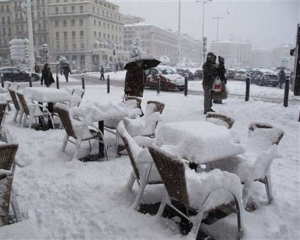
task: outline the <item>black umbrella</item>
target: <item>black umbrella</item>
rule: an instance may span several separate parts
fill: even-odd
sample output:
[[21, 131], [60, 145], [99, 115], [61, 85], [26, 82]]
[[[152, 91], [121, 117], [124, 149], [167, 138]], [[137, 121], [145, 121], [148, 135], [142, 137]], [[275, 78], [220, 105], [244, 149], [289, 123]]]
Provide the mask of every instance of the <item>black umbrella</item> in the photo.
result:
[[150, 68], [155, 67], [161, 63], [160, 61], [151, 56], [147, 55], [140, 55], [142, 56], [137, 56], [132, 58], [125, 64], [124, 69], [128, 70], [129, 69], [134, 67], [135, 65], [136, 67], [136, 62], [140, 61], [142, 60], [143, 62], [141, 68], [145, 70]]

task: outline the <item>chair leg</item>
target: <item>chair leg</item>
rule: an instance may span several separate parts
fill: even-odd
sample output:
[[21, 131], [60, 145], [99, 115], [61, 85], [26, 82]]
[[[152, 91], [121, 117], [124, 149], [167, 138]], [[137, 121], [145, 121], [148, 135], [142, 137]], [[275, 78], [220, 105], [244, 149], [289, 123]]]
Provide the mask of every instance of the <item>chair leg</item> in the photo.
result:
[[64, 152], [65, 152], [68, 141], [68, 135], [66, 134], [63, 141], [62, 149], [60, 149]]
[[142, 195], [143, 195], [147, 182], [146, 183], [145, 179], [142, 179], [141, 184], [139, 188], [139, 190], [133, 205], [133, 208], [136, 210], [138, 210], [140, 202], [141, 202]]
[[130, 176], [128, 180], [127, 185], [128, 189], [131, 190], [133, 186], [136, 179], [134, 172], [131, 172]]
[[79, 159], [78, 158], [80, 146], [82, 141], [78, 139], [76, 139], [76, 143], [75, 146], [76, 144], [75, 154], [74, 152], [73, 158]]
[[15, 111], [14, 120], [13, 118], [14, 122], [17, 122], [17, 118], [19, 111], [17, 110]]
[[166, 190], [165, 193], [161, 203], [159, 209], [157, 213], [157, 216], [160, 216], [158, 217], [162, 216], [163, 213], [166, 206], [166, 201], [167, 203], [168, 194]]
[[16, 222], [21, 222], [22, 219], [21, 214], [17, 200], [16, 196], [13, 190], [12, 189], [11, 203], [15, 219], [16, 219]]
[[268, 199], [269, 204], [271, 204], [273, 198], [272, 195], [271, 183], [267, 175], [265, 175], [264, 182], [265, 186]]

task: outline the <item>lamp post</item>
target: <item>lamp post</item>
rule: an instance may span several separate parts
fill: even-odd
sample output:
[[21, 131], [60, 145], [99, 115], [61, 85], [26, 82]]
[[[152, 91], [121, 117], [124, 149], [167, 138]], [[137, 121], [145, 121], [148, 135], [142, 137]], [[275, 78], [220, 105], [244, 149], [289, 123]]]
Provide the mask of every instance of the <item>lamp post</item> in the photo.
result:
[[224, 17], [222, 17], [216, 16], [218, 17], [214, 17], [211, 19], [217, 20], [217, 31], [216, 46], [217, 50], [216, 51], [216, 55], [218, 55], [218, 53], [219, 47], [218, 49], [219, 43], [218, 44], [219, 36], [219, 20], [224, 19]]
[[[203, 1], [198, 0], [195, 2], [202, 2], [203, 5], [202, 10], [203, 8], [202, 19], [202, 42], [204, 38], [204, 31], [205, 23], [204, 25], [205, 21], [205, 4], [213, 0], [201, 0]], [[205, 52], [203, 52], [202, 57], [202, 65], [205, 61]]]

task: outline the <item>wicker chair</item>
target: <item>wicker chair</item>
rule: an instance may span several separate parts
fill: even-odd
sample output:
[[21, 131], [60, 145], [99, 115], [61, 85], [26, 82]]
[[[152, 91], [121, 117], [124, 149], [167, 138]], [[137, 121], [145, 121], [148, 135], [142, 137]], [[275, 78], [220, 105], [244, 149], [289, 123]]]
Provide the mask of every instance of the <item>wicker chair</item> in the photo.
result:
[[0, 226], [8, 225], [9, 207], [11, 203], [16, 222], [19, 222], [21, 219], [21, 217], [16, 197], [13, 192], [12, 185], [14, 175], [15, 165], [15, 156], [18, 149], [18, 144], [4, 144], [0, 146], [0, 190], [1, 188], [0, 195]]
[[258, 181], [264, 184], [267, 194], [268, 202], [271, 203], [273, 198], [272, 193], [272, 186], [270, 176], [270, 168], [272, 163], [275, 158], [282, 157], [277, 151], [277, 146], [284, 135], [284, 131], [271, 125], [267, 123], [251, 123], [249, 126], [249, 133], [247, 142], [245, 143], [247, 151], [245, 157], [238, 156], [233, 159], [226, 159], [212, 163], [211, 166], [213, 168], [219, 168], [225, 171], [231, 172], [238, 175], [244, 185], [244, 191], [243, 195], [245, 208], [248, 209], [248, 201], [251, 194], [250, 189], [251, 191], [252, 183], [249, 181]]
[[149, 153], [147, 148], [144, 149], [138, 146], [134, 140], [126, 130], [123, 121], [118, 124], [117, 130], [120, 136], [123, 141], [133, 168], [133, 172], [131, 174], [127, 185], [129, 189], [133, 189], [132, 188], [136, 179], [139, 186], [139, 190], [134, 203], [133, 206], [137, 211], [139, 207], [146, 185], [161, 184], [163, 183]]
[[159, 120], [165, 106], [165, 104], [160, 102], [154, 101], [148, 101], [146, 107], [145, 115], [143, 117], [134, 119], [124, 118], [124, 123], [127, 130], [131, 135], [135, 137], [136, 136], [155, 137], [155, 130], [157, 126]]
[[218, 124], [219, 121], [222, 121], [220, 122], [226, 124], [227, 128], [229, 128], [230, 129], [233, 125], [235, 121], [234, 119], [228, 116], [222, 114], [214, 113], [208, 113], [206, 116], [206, 120], [209, 121], [213, 122], [217, 124]]
[[76, 106], [77, 108], [80, 104], [83, 97], [85, 93], [85, 90], [83, 89], [79, 89], [75, 88], [77, 89], [73, 89], [72, 96], [76, 98], [75, 100], [81, 99], [79, 100], [81, 101], [77, 101], [73, 102], [71, 101], [69, 106], [71, 107], [69, 108], [74, 107]]
[[92, 139], [100, 141], [104, 144], [104, 148], [107, 159], [108, 161], [108, 157], [106, 144], [104, 140], [104, 137], [102, 133], [99, 129], [94, 126], [85, 124], [74, 119], [71, 119], [69, 112], [69, 109], [67, 105], [59, 103], [58, 102], [55, 106], [55, 110], [58, 114], [65, 130], [66, 132], [62, 148], [62, 150], [64, 153], [68, 142], [69, 141], [77, 146], [74, 154], [73, 156], [74, 158], [78, 158], [79, 149], [82, 142], [83, 141], [89, 141], [90, 150], [91, 148], [91, 144], [90, 142]]
[[16, 94], [17, 93], [13, 90], [10, 89], [8, 90], [10, 95], [16, 111], [14, 117], [14, 121], [17, 122], [17, 118], [20, 113], [20, 107]]
[[4, 128], [3, 130], [3, 126], [2, 128], [4, 122], [6, 113], [5, 111], [8, 104], [6, 103], [0, 103], [0, 139], [3, 138], [5, 142], [5, 138], [6, 139]]
[[[25, 126], [26, 121], [27, 117], [28, 117], [30, 121], [29, 128], [31, 128], [33, 121], [34, 119], [37, 125], [38, 123], [36, 119], [38, 118], [47, 117], [50, 119], [53, 128], [54, 130], [54, 122], [52, 116], [52, 115], [48, 110], [47, 108], [46, 108], [41, 104], [32, 103], [28, 104], [23, 94], [19, 93], [17, 93], [17, 95], [19, 99], [20, 105], [21, 103], [23, 113], [20, 118], [21, 119], [20, 122], [21, 124], [21, 122], [23, 117], [23, 120], [22, 125], [23, 126]], [[22, 115], [25, 115], [24, 118]]]
[[[193, 230], [197, 233], [199, 232], [204, 213], [214, 210], [218, 206], [225, 204], [227, 204], [229, 199], [223, 199], [223, 195], [229, 194], [230, 198], [233, 199], [236, 206], [238, 233], [238, 237], [241, 237], [242, 233], [242, 218], [241, 213], [242, 209], [241, 200], [241, 185], [237, 176], [227, 172], [222, 172], [219, 170], [215, 170], [205, 173], [197, 173], [187, 167], [184, 161], [177, 156], [172, 155], [166, 152], [154, 145], [149, 148], [150, 153], [163, 181], [166, 188], [166, 194], [160, 206], [158, 213], [158, 215], [162, 215], [164, 209], [167, 204], [169, 206], [183, 217], [190, 221], [193, 221], [190, 217], [190, 212], [196, 212], [197, 214], [193, 223]], [[222, 194], [215, 195], [216, 192], [222, 190]], [[176, 203], [180, 203], [183, 207], [183, 211]], [[194, 180], [193, 184], [188, 184]]]
[[[249, 124], [249, 131], [248, 140], [246, 146], [248, 152], [252, 152], [259, 155], [266, 151], [267, 149], [271, 149], [272, 145], [278, 145], [284, 135], [284, 131], [282, 129], [276, 128], [272, 124], [266, 123], [257, 122]], [[255, 178], [254, 181], [258, 181], [264, 184], [267, 192], [268, 202], [271, 203], [273, 198], [272, 193], [272, 188], [270, 180], [270, 168], [272, 161], [275, 157], [279, 157], [280, 156], [275, 154], [273, 159], [272, 157], [266, 165], [265, 163], [265, 168], [262, 176]], [[259, 167], [261, 163], [257, 161], [262, 161], [261, 158], [257, 158], [256, 163], [255, 162], [253, 166]], [[261, 141], [257, 140], [262, 136], [265, 144], [261, 144]], [[263, 134], [254, 134], [259, 131], [263, 131]]]
[[142, 109], [141, 105], [142, 103], [142, 99], [138, 97], [130, 96], [126, 96], [125, 99], [125, 105], [126, 103], [126, 102], [135, 101], [136, 106], [133, 108], [139, 108], [141, 111], [141, 115], [139, 116], [143, 116], [144, 115]]

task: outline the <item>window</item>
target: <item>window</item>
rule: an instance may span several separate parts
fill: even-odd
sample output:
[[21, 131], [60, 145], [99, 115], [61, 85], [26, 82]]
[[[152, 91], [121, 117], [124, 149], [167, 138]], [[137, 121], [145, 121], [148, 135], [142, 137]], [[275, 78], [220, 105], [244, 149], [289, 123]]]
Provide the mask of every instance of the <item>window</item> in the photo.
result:
[[65, 5], [63, 8], [63, 13], [67, 13], [67, 7]]
[[83, 13], [83, 9], [84, 10], [83, 6], [80, 6], [80, 13]]
[[73, 18], [71, 21], [71, 26], [74, 27], [75, 27], [75, 20]]
[[96, 31], [94, 31], [94, 37], [96, 37]]
[[55, 20], [55, 27], [59, 27], [59, 20]]
[[71, 8], [71, 12], [74, 13], [75, 13], [75, 6], [72, 6]]
[[81, 43], [81, 49], [84, 50], [84, 43]]
[[82, 26], [83, 26], [83, 19], [79, 19], [79, 25]]
[[60, 43], [58, 42], [56, 42], [56, 50], [60, 50]]
[[76, 37], [76, 32], [74, 31], [72, 31], [72, 39], [75, 39]]
[[67, 40], [68, 36], [67, 38], [67, 32], [64, 32], [64, 40]]
[[63, 20], [63, 27], [67, 27], [67, 20]]
[[74, 41], [72, 44], [72, 50], [76, 50], [76, 43]]
[[68, 41], [64, 42], [64, 50], [68, 50], [68, 42], [66, 42]]
[[80, 38], [83, 38], [84, 36], [84, 31], [80, 31]]
[[59, 14], [59, 8], [57, 7], [55, 7], [55, 13], [58, 14]]
[[56, 40], [59, 40], [60, 36], [60, 33], [58, 32], [56, 32]]

